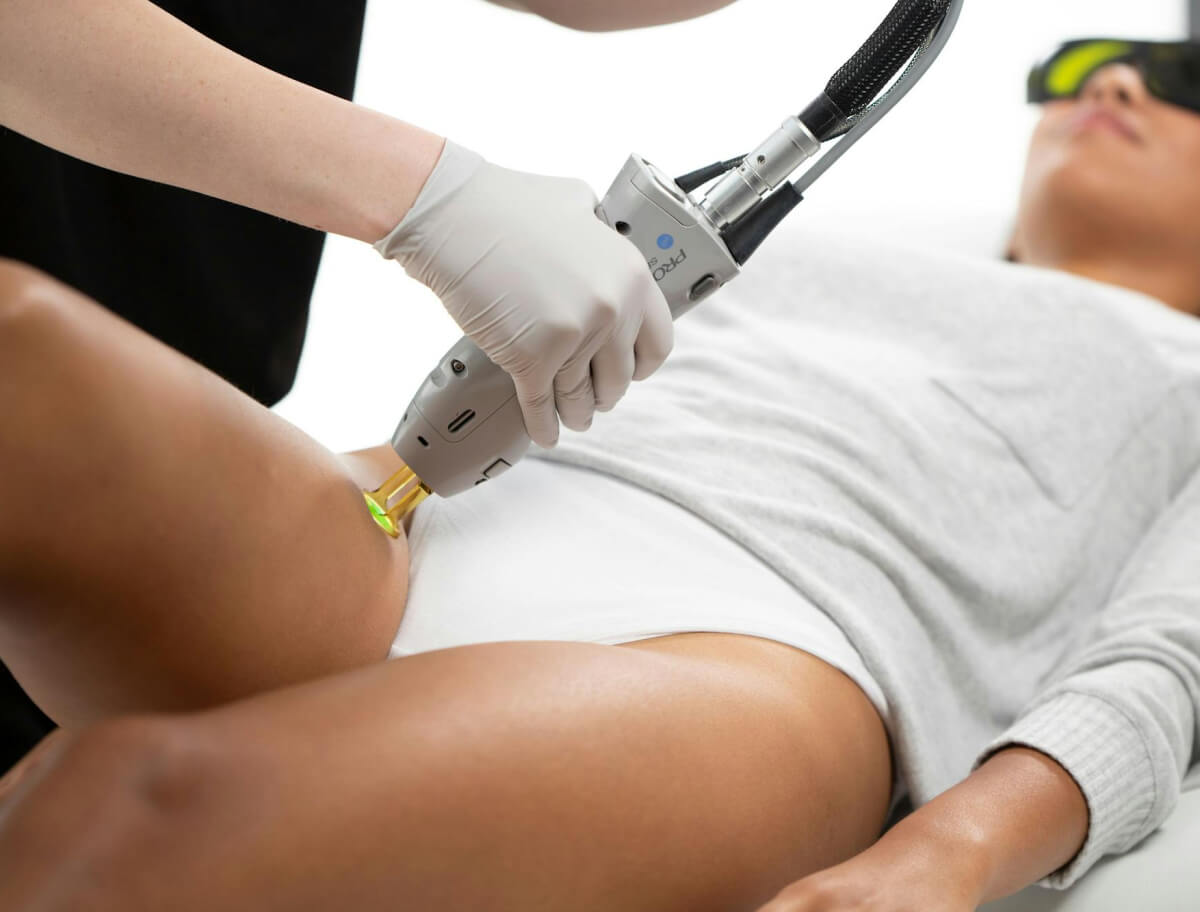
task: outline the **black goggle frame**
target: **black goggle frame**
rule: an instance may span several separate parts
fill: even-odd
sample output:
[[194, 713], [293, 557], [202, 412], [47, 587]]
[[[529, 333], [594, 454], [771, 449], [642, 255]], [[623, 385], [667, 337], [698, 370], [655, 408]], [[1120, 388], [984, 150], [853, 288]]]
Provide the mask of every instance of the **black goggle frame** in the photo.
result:
[[1076, 98], [1094, 74], [1107, 66], [1120, 63], [1131, 65], [1140, 71], [1149, 92], [1159, 100], [1200, 113], [1200, 42], [1154, 42], [1107, 38], [1093, 38], [1067, 42], [1054, 51], [1045, 61], [1036, 65], [1029, 75], [1027, 97], [1029, 102], [1036, 104]]

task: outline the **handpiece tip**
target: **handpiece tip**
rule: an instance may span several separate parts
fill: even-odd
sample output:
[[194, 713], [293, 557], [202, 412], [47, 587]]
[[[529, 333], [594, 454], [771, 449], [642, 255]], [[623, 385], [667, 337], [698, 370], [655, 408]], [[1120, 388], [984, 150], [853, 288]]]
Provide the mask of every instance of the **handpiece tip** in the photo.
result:
[[403, 521], [410, 513], [432, 493], [431, 489], [415, 475], [411, 469], [405, 466], [375, 491], [364, 491], [363, 496], [373, 520], [385, 533], [394, 538], [399, 537]]

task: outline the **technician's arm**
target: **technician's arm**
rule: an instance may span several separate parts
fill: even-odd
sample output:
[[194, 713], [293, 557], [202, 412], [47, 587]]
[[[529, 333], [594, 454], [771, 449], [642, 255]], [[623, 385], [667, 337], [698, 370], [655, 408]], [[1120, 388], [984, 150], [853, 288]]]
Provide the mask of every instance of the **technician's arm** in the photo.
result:
[[579, 30], [600, 31], [637, 28], [679, 21], [700, 16], [731, 4], [735, 0], [490, 0], [500, 5], [533, 13], [562, 25]]
[[118, 171], [182, 187], [264, 211], [298, 223], [371, 242], [383, 237], [407, 211], [440, 154], [442, 139], [410, 125], [293, 81], [228, 51], [145, 0], [0, 0], [0, 124], [73, 156]]
[[513, 377], [529, 436], [544, 447], [558, 439], [558, 418], [575, 430], [587, 429], [596, 410], [613, 408], [631, 382], [654, 374], [672, 348], [673, 330], [669, 308], [636, 248], [595, 218], [595, 195], [582, 183], [501, 169], [458, 147], [415, 127], [283, 77], [219, 46], [145, 0], [0, 0], [0, 124], [78, 158], [115, 170], [242, 204], [314, 228], [382, 244], [380, 249], [435, 291], [456, 321], [486, 354]]

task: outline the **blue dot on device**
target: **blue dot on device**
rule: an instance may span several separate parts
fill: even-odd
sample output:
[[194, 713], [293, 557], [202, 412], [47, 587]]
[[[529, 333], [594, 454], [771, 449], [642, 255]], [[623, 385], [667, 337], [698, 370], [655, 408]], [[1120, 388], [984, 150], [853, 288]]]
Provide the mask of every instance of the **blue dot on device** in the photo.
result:
[[674, 246], [675, 240], [673, 236], [669, 234], [661, 234], [657, 240], [657, 244], [661, 250], [669, 250]]

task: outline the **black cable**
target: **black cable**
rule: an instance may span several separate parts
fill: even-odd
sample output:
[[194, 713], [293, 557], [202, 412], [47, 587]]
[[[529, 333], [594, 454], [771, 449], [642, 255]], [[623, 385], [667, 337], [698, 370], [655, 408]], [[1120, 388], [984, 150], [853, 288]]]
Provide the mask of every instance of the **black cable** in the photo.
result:
[[824, 92], [850, 118], [861, 114], [910, 60], [946, 15], [950, 0], [901, 0], [855, 55], [832, 77]]
[[723, 231], [722, 237], [735, 261], [740, 265], [744, 265], [766, 239], [791, 212], [803, 201], [803, 197], [791, 183], [786, 183]]
[[823, 142], [842, 136], [857, 118], [865, 112], [906, 64], [910, 62], [947, 15], [952, 0], [900, 0], [861, 48], [834, 74], [823, 93], [801, 113], [800, 120]]
[[846, 124], [844, 128], [821, 140], [845, 134], [841, 141], [824, 153], [818, 161], [793, 182], [796, 190], [803, 194], [900, 103], [925, 76], [940, 56], [954, 33], [960, 18], [965, 0], [942, 0], [945, 4], [945, 13], [936, 25], [920, 43], [904, 71], [889, 89]]
[[686, 193], [690, 193], [717, 178], [722, 176], [742, 164], [745, 155], [721, 162], [718, 162], [696, 170], [678, 178], [675, 183]]
[[799, 115], [800, 121], [823, 143], [844, 134], [849, 127], [850, 121], [846, 113], [832, 100], [828, 94], [823, 92]]

